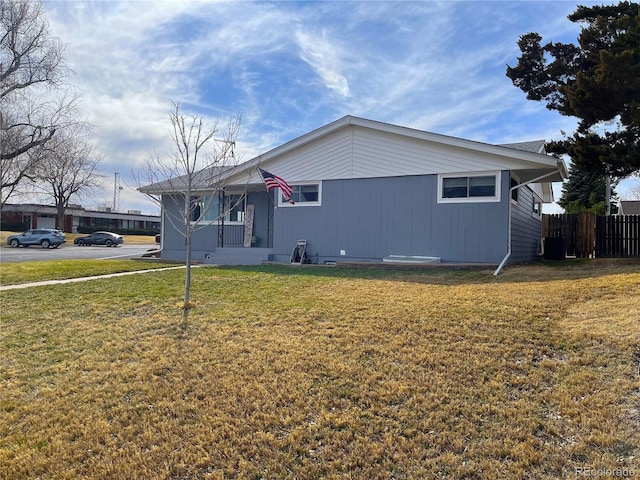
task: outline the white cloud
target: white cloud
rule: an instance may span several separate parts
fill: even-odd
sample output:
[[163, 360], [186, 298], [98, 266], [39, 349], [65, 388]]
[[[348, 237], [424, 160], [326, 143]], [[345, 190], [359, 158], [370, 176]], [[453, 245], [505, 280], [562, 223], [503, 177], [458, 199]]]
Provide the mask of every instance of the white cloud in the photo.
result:
[[340, 55], [335, 46], [331, 44], [325, 34], [321, 34], [311, 35], [301, 31], [296, 32], [296, 39], [300, 49], [300, 57], [314, 69], [323, 81], [327, 88], [334, 91], [339, 95], [343, 97], [351, 97], [348, 82], [340, 70], [341, 63]]
[[[546, 137], [561, 129], [572, 131], [572, 120], [547, 111], [541, 104], [527, 101], [505, 75], [506, 64], [516, 62], [518, 36], [536, 30], [547, 40], [574, 41], [578, 28], [565, 18], [577, 6], [571, 2], [392, 2], [256, 2], [78, 0], [46, 3], [52, 32], [67, 44], [68, 65], [76, 72], [73, 80], [84, 97], [84, 108], [89, 121], [98, 127], [97, 144], [105, 158], [109, 176], [117, 169], [130, 184], [129, 172], [156, 150], [161, 151], [169, 145], [167, 114], [173, 100], [208, 118], [242, 114], [243, 118], [237, 153], [249, 158], [346, 114], [350, 114], [494, 143]], [[135, 202], [135, 191], [127, 192], [122, 201]]]

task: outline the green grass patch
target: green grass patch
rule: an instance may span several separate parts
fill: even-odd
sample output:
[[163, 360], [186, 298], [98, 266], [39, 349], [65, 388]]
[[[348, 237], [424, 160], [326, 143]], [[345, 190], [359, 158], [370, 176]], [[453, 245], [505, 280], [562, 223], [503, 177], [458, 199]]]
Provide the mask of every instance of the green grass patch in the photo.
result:
[[196, 305], [183, 328], [181, 307], [184, 270], [174, 270], [73, 284], [3, 292], [0, 333], [0, 478], [365, 478], [370, 479], [459, 478], [571, 478], [577, 468], [603, 469], [638, 468], [640, 434], [637, 429], [640, 387], [638, 374], [640, 273], [634, 266], [586, 264], [565, 269], [543, 265], [509, 268], [497, 279], [488, 272], [390, 272], [288, 267], [194, 268], [192, 298]]
[[125, 272], [154, 269], [176, 265], [154, 261], [112, 260], [98, 260], [94, 259], [88, 260], [79, 259], [79, 260], [23, 262], [0, 263], [0, 285], [10, 285], [51, 280], [58, 280]]

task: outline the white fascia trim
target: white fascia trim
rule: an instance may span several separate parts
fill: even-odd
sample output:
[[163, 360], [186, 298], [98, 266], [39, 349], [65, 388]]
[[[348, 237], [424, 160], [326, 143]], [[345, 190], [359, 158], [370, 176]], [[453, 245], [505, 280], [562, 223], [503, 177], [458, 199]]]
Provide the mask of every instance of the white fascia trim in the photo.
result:
[[[480, 203], [501, 202], [501, 171], [485, 171], [483, 172], [464, 172], [452, 173], [438, 174], [437, 183], [437, 203], [441, 204], [455, 204]], [[480, 176], [496, 176], [496, 195], [492, 197], [476, 197], [454, 198], [442, 198], [442, 186], [444, 178], [461, 177], [477, 177]]]

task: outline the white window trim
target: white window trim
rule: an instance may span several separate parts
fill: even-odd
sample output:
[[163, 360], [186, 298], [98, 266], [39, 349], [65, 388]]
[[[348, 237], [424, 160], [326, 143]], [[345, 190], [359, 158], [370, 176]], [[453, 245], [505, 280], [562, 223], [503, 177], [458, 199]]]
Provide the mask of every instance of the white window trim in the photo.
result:
[[322, 202], [322, 181], [306, 181], [308, 182], [290, 183], [292, 187], [296, 186], [313, 185], [318, 185], [318, 202], [297, 202], [293, 205], [282, 198], [282, 193], [278, 188], [277, 192], [278, 202], [278, 207], [294, 208], [298, 207], [317, 206], [321, 206]]
[[[501, 202], [501, 189], [502, 185], [501, 180], [501, 171], [487, 171], [485, 172], [464, 172], [454, 173], [438, 174], [437, 197], [437, 203], [476, 203]], [[481, 176], [496, 176], [496, 192], [495, 196], [489, 197], [476, 197], [454, 198], [443, 198], [442, 193], [443, 195], [443, 179], [447, 178], [466, 177], [478, 177]]]
[[[531, 208], [531, 214], [533, 218], [540, 220], [542, 219], [543, 211], [542, 213], [544, 203], [543, 199], [539, 197], [537, 193], [532, 189], [530, 187], [531, 193], [532, 191], [533, 204]], [[535, 205], [535, 204], [539, 204], [540, 208], [538, 213], [536, 213], [534, 209]]]

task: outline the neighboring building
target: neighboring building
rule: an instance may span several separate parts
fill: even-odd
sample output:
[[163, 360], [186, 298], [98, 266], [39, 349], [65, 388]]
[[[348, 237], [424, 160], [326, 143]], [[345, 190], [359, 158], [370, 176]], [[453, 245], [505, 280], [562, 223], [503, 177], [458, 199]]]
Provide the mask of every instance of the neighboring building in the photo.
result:
[[618, 215], [640, 215], [640, 200], [623, 200], [619, 202], [619, 206]]
[[[64, 231], [68, 233], [76, 232], [79, 226], [88, 226], [99, 227], [105, 230], [118, 230], [122, 229], [133, 230], [160, 230], [160, 217], [156, 215], [143, 215], [139, 210], [130, 210], [126, 213], [112, 212], [107, 208], [99, 210], [87, 210], [79, 205], [71, 205], [65, 209]], [[24, 229], [41, 228], [56, 228], [57, 211], [55, 206], [36, 204], [5, 204], [2, 209], [2, 221], [7, 223], [24, 224]]]
[[[562, 160], [543, 154], [544, 141], [496, 146], [350, 116], [346, 116], [224, 172], [224, 204], [232, 203], [243, 195], [243, 199], [232, 212], [217, 220], [217, 206], [209, 217], [210, 223], [194, 233], [192, 258], [207, 263], [256, 264], [268, 260], [288, 263], [298, 240], [306, 240], [309, 259], [314, 263], [342, 261], [380, 261], [391, 256], [408, 257], [438, 257], [444, 262], [467, 262], [497, 264], [507, 259], [511, 262], [529, 261], [540, 254], [542, 203], [554, 201], [550, 182], [561, 181], [569, 175]], [[178, 179], [141, 187], [142, 192], [163, 195], [163, 219], [184, 203], [184, 195], [173, 186]], [[163, 221], [162, 256], [168, 259], [185, 259], [185, 240], [169, 221]], [[286, 180], [293, 188], [293, 205], [284, 200], [277, 189], [267, 192], [257, 172], [257, 166]], [[202, 185], [197, 195], [219, 196]]]

